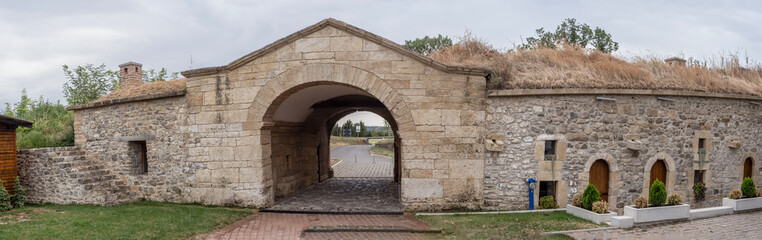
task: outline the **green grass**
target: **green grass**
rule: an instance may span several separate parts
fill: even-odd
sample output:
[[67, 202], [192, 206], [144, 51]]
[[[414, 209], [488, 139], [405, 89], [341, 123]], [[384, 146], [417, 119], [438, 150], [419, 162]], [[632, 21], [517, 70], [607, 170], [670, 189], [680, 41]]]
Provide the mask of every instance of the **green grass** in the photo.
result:
[[181, 204], [150, 202], [137, 202], [118, 206], [109, 207], [86, 205], [32, 205], [0, 214], [0, 221], [7, 224], [0, 225], [0, 239], [187, 239], [193, 236], [211, 231], [231, 223], [253, 212], [249, 209], [245, 209], [218, 207], [211, 207], [189, 204]]
[[377, 155], [386, 157], [390, 158], [394, 158], [394, 154], [393, 150], [388, 149], [374, 146], [371, 149], [371, 153]]
[[343, 137], [331, 136], [330, 139], [330, 144], [331, 148], [342, 146], [351, 145], [369, 145], [369, 143], [367, 143], [367, 138], [347, 137]]
[[429, 223], [432, 227], [443, 229], [445, 233], [443, 237], [447, 239], [555, 239], [570, 239], [566, 235], [553, 235], [543, 236], [542, 233], [547, 232], [578, 229], [595, 228], [600, 226], [593, 223], [565, 213], [561, 211], [554, 212], [531, 213], [491, 214], [469, 215], [433, 216], [418, 216], [418, 218]]

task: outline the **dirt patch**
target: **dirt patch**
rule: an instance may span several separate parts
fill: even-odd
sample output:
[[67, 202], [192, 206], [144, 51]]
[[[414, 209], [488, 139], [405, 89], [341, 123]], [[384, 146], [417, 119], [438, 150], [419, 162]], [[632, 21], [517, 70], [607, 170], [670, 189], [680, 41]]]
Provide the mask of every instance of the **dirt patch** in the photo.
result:
[[0, 217], [0, 224], [9, 224], [32, 220], [28, 218], [29, 216], [41, 213], [45, 213], [56, 212], [55, 210], [38, 208], [28, 212], [21, 212], [16, 214], [4, 216]]

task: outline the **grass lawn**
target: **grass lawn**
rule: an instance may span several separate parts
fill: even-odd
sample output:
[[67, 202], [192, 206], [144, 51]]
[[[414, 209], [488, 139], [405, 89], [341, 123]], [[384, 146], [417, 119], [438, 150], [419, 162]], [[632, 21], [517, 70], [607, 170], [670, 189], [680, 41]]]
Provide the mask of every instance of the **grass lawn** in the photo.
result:
[[369, 145], [368, 141], [367, 143], [367, 138], [347, 137], [343, 137], [331, 136], [330, 139], [330, 147], [333, 148], [341, 146], [354, 145]]
[[392, 158], [394, 157], [394, 153], [392, 149], [391, 151], [390, 149], [373, 146], [371, 149], [371, 153], [376, 155], [383, 156], [390, 158]]
[[149, 202], [138, 202], [118, 206], [108, 207], [85, 205], [30, 205], [22, 209], [16, 209], [0, 214], [0, 239], [187, 239], [199, 234], [209, 232], [233, 222], [253, 212], [249, 209], [230, 208], [220, 207], [209, 207], [198, 205]]
[[547, 232], [578, 229], [595, 228], [600, 226], [586, 220], [567, 214], [562, 211], [557, 211], [553, 212], [523, 213], [500, 214], [459, 215], [443, 216], [418, 216], [419, 219], [429, 223], [432, 227], [444, 229], [444, 239], [543, 239], [569, 239], [566, 235], [561, 235], [543, 236], [542, 233]]

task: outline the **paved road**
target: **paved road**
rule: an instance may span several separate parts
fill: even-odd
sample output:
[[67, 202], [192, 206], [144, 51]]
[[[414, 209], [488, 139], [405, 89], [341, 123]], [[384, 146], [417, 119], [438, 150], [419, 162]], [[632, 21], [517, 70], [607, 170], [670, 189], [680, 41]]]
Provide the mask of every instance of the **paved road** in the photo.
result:
[[609, 230], [580, 232], [568, 234], [576, 239], [715, 239], [719, 240], [736, 239], [760, 239], [762, 235], [762, 226], [760, 226], [760, 219], [762, 219], [762, 211], [739, 213], [718, 217], [672, 223], [667, 223], [648, 226], [636, 227], [629, 229], [615, 229]]
[[393, 163], [392, 159], [387, 157], [372, 155], [370, 153], [371, 145], [350, 145], [338, 147], [331, 149], [331, 159], [335, 159], [345, 161], [351, 161], [364, 162], [378, 162]]

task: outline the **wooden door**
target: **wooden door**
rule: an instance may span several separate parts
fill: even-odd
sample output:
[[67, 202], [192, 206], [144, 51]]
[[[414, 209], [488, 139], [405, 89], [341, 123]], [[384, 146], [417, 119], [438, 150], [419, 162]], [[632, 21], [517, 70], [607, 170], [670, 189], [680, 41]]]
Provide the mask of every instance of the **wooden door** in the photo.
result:
[[665, 162], [662, 160], [657, 160], [653, 165], [651, 169], [650, 176], [649, 189], [651, 188], [650, 187], [656, 179], [658, 179], [666, 185], [666, 178], [667, 168]]
[[592, 165], [590, 169], [589, 176], [589, 183], [595, 186], [600, 192], [601, 200], [608, 202], [609, 190], [609, 167], [606, 161], [600, 159], [595, 161]]
[[752, 177], [753, 163], [751, 158], [747, 158], [744, 162], [743, 174], [743, 178], [750, 178]]

